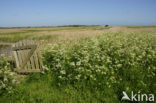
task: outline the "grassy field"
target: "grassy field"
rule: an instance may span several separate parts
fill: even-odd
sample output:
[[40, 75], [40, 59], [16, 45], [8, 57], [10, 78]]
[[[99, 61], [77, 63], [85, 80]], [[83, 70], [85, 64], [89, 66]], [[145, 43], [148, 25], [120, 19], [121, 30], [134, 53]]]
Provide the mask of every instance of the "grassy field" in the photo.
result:
[[0, 28], [0, 42], [17, 42], [21, 40], [30, 39], [32, 40], [43, 41], [51, 43], [54, 43], [61, 40], [71, 39], [73, 40], [77, 39], [76, 40], [82, 37], [94, 36], [95, 35], [101, 34], [107, 32], [117, 32], [121, 31], [128, 32], [151, 32], [154, 34], [156, 34], [156, 26], [122, 26], [107, 27], [101, 26], [82, 26], [78, 27], [48, 27], [24, 28]]
[[[120, 103], [123, 95], [121, 91], [125, 91], [129, 94], [133, 91], [136, 93], [149, 93], [156, 94], [156, 75], [155, 77], [156, 69], [156, 26], [146, 27], [137, 27], [115, 26], [111, 27], [97, 26], [81, 26], [79, 27], [59, 27], [25, 28], [14, 28], [0, 29], [0, 43], [7, 42], [9, 43], [16, 42], [27, 39], [35, 40], [39, 43], [45, 70], [44, 74], [40, 74], [18, 75], [12, 71], [13, 67], [7, 61], [5, 57], [1, 56], [0, 59], [0, 103]], [[121, 101], [124, 103], [129, 103], [129, 101]]]

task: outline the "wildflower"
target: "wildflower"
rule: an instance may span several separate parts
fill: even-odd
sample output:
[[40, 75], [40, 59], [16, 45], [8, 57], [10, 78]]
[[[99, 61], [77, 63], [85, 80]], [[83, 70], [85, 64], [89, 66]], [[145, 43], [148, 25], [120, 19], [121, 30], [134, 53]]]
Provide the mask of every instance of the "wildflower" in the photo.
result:
[[79, 61], [75, 64], [78, 66], [82, 65], [81, 64], [81, 61]]
[[60, 73], [62, 74], [66, 74], [66, 71], [65, 70], [61, 70]]
[[70, 63], [71, 66], [75, 66], [75, 63], [73, 62]]
[[59, 79], [62, 79], [62, 76], [58, 76]]
[[81, 76], [80, 74], [76, 76], [75, 79], [79, 80]]
[[7, 82], [8, 81], [7, 77], [4, 77], [4, 82]]
[[13, 78], [12, 83], [15, 84], [16, 80], [14, 79]]
[[8, 75], [13, 76], [15, 74], [12, 72]]
[[117, 67], [120, 68], [122, 67], [122, 64], [118, 64]]
[[101, 72], [101, 70], [99, 69], [97, 69], [96, 72]]

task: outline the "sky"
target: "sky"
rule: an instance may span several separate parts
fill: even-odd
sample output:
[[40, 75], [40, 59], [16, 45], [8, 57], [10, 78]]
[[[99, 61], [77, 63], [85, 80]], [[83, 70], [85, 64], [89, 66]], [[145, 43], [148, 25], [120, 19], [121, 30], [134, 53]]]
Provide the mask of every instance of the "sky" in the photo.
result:
[[13, 27], [34, 26], [51, 26], [70, 25], [107, 25], [105, 24], [112, 25], [156, 25], [156, 0], [0, 0], [0, 27]]

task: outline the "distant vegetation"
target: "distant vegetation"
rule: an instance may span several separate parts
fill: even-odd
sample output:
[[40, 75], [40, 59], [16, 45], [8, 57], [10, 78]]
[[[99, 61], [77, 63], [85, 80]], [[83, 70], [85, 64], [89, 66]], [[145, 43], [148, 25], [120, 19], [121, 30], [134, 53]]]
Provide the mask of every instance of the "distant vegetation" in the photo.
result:
[[91, 26], [102, 26], [100, 25], [64, 25], [60, 26], [38, 26], [34, 27], [36, 26], [32, 26], [18, 27], [0, 27], [0, 29], [4, 29], [7, 28], [5, 29], [12, 28], [36, 28], [49, 27], [78, 27]]
[[128, 28], [155, 28], [156, 26], [125, 26]]
[[110, 25], [105, 25], [105, 27], [108, 27]]
[[86, 27], [97, 26], [101, 26], [99, 25], [65, 25], [63, 26], [57, 26], [60, 27]]

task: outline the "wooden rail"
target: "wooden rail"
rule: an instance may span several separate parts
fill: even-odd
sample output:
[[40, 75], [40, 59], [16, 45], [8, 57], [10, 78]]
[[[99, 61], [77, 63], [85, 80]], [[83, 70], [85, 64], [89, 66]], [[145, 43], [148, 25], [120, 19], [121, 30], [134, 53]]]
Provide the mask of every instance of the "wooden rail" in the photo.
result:
[[13, 45], [15, 43], [0, 43], [0, 45]]

